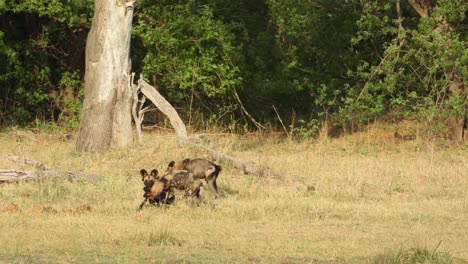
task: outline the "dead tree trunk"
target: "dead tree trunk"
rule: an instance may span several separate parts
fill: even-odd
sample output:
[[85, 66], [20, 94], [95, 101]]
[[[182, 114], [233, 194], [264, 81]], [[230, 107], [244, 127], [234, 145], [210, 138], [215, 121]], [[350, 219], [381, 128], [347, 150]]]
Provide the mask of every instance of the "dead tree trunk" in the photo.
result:
[[133, 139], [131, 123], [131, 100], [132, 92], [130, 87], [130, 75], [131, 65], [129, 55], [133, 8], [133, 1], [123, 0], [95, 0], [95, 12], [91, 29], [88, 36], [86, 47], [85, 96], [79, 133], [76, 145], [77, 151], [96, 151], [105, 150], [111, 147], [120, 147], [131, 143]]

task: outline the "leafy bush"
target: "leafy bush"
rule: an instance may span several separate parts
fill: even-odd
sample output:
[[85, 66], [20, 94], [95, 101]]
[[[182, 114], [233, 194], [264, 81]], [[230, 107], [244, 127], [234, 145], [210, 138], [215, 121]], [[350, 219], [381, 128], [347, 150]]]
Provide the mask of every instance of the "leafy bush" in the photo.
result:
[[[220, 109], [221, 104], [217, 106], [216, 101], [226, 102], [230, 97], [234, 89], [239, 89], [242, 82], [238, 65], [238, 61], [241, 54], [236, 50], [231, 25], [222, 23], [214, 17], [212, 9], [207, 5], [200, 5], [193, 1], [174, 3], [170, 1], [161, 1], [156, 5], [151, 1], [142, 1], [141, 6], [141, 13], [138, 13], [134, 32], [134, 39], [142, 44], [137, 52], [142, 60], [140, 67], [145, 77], [162, 89], [173, 102], [192, 106], [193, 100], [197, 100], [197, 105], [202, 105], [205, 99], [212, 104], [206, 107], [213, 111]], [[216, 99], [211, 102], [210, 98]]]
[[[90, 25], [90, 19], [93, 7], [93, 1], [89, 0], [72, 1], [68, 3], [61, 1], [38, 0], [32, 1], [17, 1], [13, 0], [5, 3], [0, 7], [0, 56], [1, 63], [0, 68], [0, 99], [1, 114], [0, 125], [17, 124], [26, 125], [37, 119], [40, 122], [59, 121], [64, 123], [64, 116], [60, 115], [66, 109], [74, 108], [75, 114], [77, 109], [81, 107], [80, 98], [75, 98], [77, 102], [71, 102], [65, 97], [60, 98], [69, 101], [57, 102], [53, 95], [62, 94], [71, 89], [78, 95], [82, 89], [81, 81], [84, 70], [84, 63], [83, 59], [86, 36], [86, 30]], [[76, 81], [72, 84], [63, 84], [71, 77]], [[63, 105], [70, 105], [63, 108], [57, 108], [57, 103]], [[76, 127], [75, 123], [69, 127]]]
[[405, 1], [401, 1], [401, 17], [397, 16], [396, 8], [393, 1], [363, 1], [363, 13], [358, 23], [360, 30], [353, 40], [356, 49], [371, 50], [371, 46], [377, 46], [377, 50], [371, 53], [375, 57], [364, 60], [356, 71], [349, 74], [357, 81], [349, 91], [345, 106], [341, 111], [346, 115], [354, 115], [360, 112], [364, 118], [373, 118], [387, 112], [397, 109], [406, 116], [417, 116], [429, 127], [442, 124], [450, 116], [463, 117], [468, 106], [467, 92], [455, 92], [451, 87], [455, 82], [466, 83], [468, 72], [466, 61], [468, 61], [467, 53], [468, 43], [463, 40], [462, 31], [456, 31], [462, 24], [466, 24], [464, 15], [467, 8], [461, 1], [440, 1], [431, 16], [427, 18], [420, 18]]

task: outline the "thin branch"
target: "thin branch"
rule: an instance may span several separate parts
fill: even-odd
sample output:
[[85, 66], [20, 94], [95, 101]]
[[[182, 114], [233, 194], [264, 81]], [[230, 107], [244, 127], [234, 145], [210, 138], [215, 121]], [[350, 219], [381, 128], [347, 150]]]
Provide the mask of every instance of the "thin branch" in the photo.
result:
[[133, 99], [132, 110], [132, 116], [135, 124], [137, 137], [139, 144], [143, 141], [142, 127], [142, 123], [144, 118], [144, 112], [142, 112], [142, 108], [145, 101], [145, 97], [143, 97], [140, 101], [139, 99], [139, 95], [140, 87], [134, 84], [134, 81], [135, 73], [132, 73], [131, 81], [129, 85], [131, 86]]
[[266, 129], [266, 127], [265, 127], [255, 120], [246, 109], [241, 101], [239, 96], [236, 90], [234, 90], [234, 95], [240, 106], [242, 111], [247, 115], [257, 128], [257, 129], [261, 130], [262, 129]]
[[144, 108], [139, 111], [140, 115], [140, 119], [142, 116], [142, 114], [144, 114], [148, 112], [158, 111], [157, 110], [157, 108], [153, 108], [149, 106], [148, 106]]
[[290, 135], [285, 126], [282, 120], [282, 119], [277, 111], [276, 107], [273, 104], [272, 106], [273, 108], [278, 118], [278, 119], [280, 122], [288, 138], [290, 138]]
[[402, 18], [401, 13], [400, 0], [397, 0], [396, 3], [396, 7], [398, 19], [398, 23], [397, 40], [399, 43], [397, 51], [397, 54], [395, 62], [393, 65], [393, 71], [395, 71], [396, 62], [399, 60], [400, 56], [401, 48], [404, 46], [405, 40], [402, 36], [402, 31], [403, 33], [404, 29], [402, 25]]

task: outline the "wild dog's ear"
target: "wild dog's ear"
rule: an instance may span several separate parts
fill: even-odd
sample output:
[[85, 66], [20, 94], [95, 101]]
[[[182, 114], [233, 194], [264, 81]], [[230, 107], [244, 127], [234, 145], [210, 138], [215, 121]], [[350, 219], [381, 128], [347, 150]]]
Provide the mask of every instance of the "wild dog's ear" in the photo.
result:
[[186, 160], [185, 158], [182, 162], [184, 170], [188, 164], [190, 161], [190, 160], [188, 157]]
[[151, 172], [151, 176], [155, 177], [156, 179], [158, 175], [158, 170], [157, 169], [153, 169]]
[[141, 169], [140, 172], [141, 177], [142, 175], [142, 181], [144, 177], [148, 175], [148, 173], [145, 169]]
[[167, 171], [172, 171], [173, 170], [175, 165], [175, 161], [172, 161], [168, 164]]

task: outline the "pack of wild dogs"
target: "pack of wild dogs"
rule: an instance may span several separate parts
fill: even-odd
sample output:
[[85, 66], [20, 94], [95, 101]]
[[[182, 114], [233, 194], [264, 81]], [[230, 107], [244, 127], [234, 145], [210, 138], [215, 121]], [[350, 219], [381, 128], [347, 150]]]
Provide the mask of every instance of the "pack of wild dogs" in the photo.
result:
[[175, 200], [175, 190], [179, 190], [184, 191], [184, 197], [188, 197], [201, 199], [201, 195], [204, 189], [204, 183], [206, 183], [210, 189], [216, 192], [216, 195], [219, 195], [218, 189], [216, 181], [221, 171], [221, 166], [209, 160], [201, 158], [196, 158], [192, 159], [186, 159], [177, 162], [173, 161], [170, 162], [165, 172], [160, 176], [158, 169], [154, 169], [149, 173], [144, 169], [139, 170], [144, 184], [144, 199], [137, 210], [141, 210], [148, 201], [151, 205], [172, 204]]

